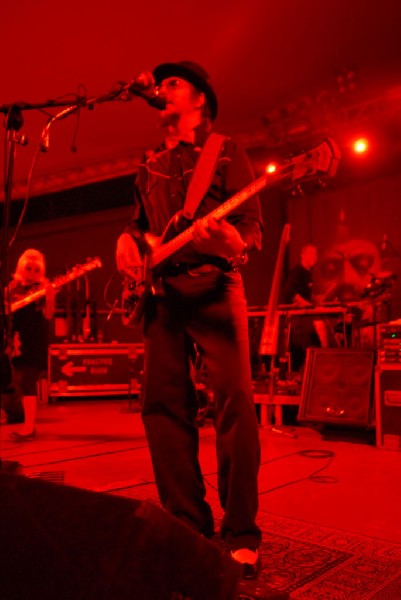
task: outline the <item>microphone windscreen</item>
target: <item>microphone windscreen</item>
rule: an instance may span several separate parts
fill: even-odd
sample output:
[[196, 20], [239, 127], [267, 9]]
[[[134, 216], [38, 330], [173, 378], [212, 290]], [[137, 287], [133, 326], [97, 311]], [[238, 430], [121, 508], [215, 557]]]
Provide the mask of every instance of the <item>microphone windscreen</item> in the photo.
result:
[[145, 90], [152, 89], [155, 85], [155, 81], [153, 75], [150, 71], [145, 72], [141, 73], [134, 78], [134, 83]]

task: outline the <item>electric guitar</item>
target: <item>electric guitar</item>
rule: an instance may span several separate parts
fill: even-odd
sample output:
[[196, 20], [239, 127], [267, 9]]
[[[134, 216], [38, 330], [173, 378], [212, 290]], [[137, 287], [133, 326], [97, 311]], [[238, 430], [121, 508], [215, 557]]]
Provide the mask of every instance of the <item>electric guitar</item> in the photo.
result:
[[285, 251], [287, 245], [290, 239], [291, 225], [287, 223], [284, 227], [282, 233], [271, 287], [270, 292], [268, 305], [264, 321], [259, 348], [259, 354], [262, 355], [276, 356], [279, 328], [279, 316], [277, 309]]
[[[335, 175], [340, 157], [340, 151], [333, 139], [327, 139], [307, 152], [298, 155], [289, 159], [277, 167], [273, 173], [268, 172], [252, 182], [242, 190], [220, 205], [206, 216], [202, 218], [201, 222], [206, 222], [210, 216], [220, 221], [251, 197], [266, 188], [285, 181], [295, 182], [308, 181], [325, 176], [331, 177]], [[193, 225], [178, 233], [176, 225], [180, 224], [179, 214], [175, 214], [169, 222], [162, 236], [157, 241], [149, 239], [149, 248], [145, 258], [141, 276], [134, 279], [126, 277], [123, 282], [121, 306], [122, 320], [124, 325], [131, 326], [140, 322], [145, 308], [146, 301], [150, 294], [154, 294], [156, 287], [155, 277], [160, 276], [163, 267], [172, 256], [187, 244], [193, 240]]]
[[[93, 259], [89, 259], [85, 264], [77, 264], [65, 274], [54, 278], [51, 282], [52, 287], [57, 291], [66, 284], [80, 277], [93, 270], [102, 266], [101, 260], [97, 257]], [[9, 312], [13, 313], [29, 304], [38, 300], [44, 296], [46, 292], [44, 287], [28, 295], [13, 301], [9, 305]]]

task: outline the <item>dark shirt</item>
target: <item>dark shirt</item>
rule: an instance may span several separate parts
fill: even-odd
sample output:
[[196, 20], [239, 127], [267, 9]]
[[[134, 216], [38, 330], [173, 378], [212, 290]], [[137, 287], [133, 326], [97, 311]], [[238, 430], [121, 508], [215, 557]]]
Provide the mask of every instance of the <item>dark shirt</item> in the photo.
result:
[[285, 288], [285, 294], [284, 302], [290, 304], [294, 302], [294, 297], [298, 294], [308, 302], [312, 302], [312, 294], [313, 276], [312, 269], [307, 269], [300, 264], [299, 264], [290, 271]]
[[[44, 371], [47, 367], [47, 353], [49, 341], [50, 327], [50, 322], [44, 317], [42, 309], [45, 301], [42, 299], [26, 306], [16, 311], [12, 315], [12, 362], [17, 367], [31, 366]], [[12, 281], [9, 286], [10, 300], [12, 302], [22, 298], [33, 292], [38, 290], [41, 286], [23, 286], [20, 282]]]
[[[167, 149], [165, 143], [153, 152], [149, 152], [139, 168], [135, 183], [133, 219], [127, 229], [136, 239], [141, 250], [140, 232], [148, 232], [161, 237], [172, 216], [183, 208], [187, 189], [202, 148], [209, 134], [202, 124], [195, 129], [195, 143], [180, 142], [172, 149]], [[254, 180], [253, 171], [245, 151], [230, 138], [226, 138], [209, 190], [195, 213], [195, 220], [206, 215]], [[261, 244], [262, 222], [259, 198], [254, 196], [242, 204], [227, 217], [228, 221], [237, 228], [249, 248], [260, 248]], [[207, 256], [200, 254], [189, 244], [174, 257], [179, 262], [198, 263], [207, 262]]]

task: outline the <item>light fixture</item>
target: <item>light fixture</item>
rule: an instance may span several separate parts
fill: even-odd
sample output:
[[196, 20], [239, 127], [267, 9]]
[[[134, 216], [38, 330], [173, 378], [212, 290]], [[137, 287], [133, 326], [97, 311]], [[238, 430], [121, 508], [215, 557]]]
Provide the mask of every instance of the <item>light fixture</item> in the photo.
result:
[[270, 162], [272, 163], [268, 163], [265, 168], [266, 173], [271, 174], [276, 172], [277, 170], [277, 163]]
[[367, 139], [368, 138], [359, 138], [353, 141], [353, 149], [355, 153], [359, 154], [363, 154], [367, 152], [369, 148], [369, 143]]

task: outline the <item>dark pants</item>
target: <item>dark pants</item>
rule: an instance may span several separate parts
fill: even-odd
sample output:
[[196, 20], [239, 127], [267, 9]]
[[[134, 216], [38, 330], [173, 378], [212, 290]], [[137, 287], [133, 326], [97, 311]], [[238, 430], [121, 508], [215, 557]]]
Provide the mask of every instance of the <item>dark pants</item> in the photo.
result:
[[19, 364], [18, 366], [12, 364], [11, 369], [12, 377], [8, 392], [2, 399], [2, 407], [7, 415], [7, 423], [19, 423], [24, 422], [24, 413], [23, 400], [24, 396], [37, 396], [37, 382], [42, 371], [38, 366], [23, 365]]
[[320, 342], [313, 323], [314, 319], [308, 316], [302, 316], [300, 317], [294, 317], [291, 322], [290, 341], [290, 348], [292, 360], [292, 371], [299, 372], [304, 367], [305, 363], [307, 349], [310, 347], [320, 347]]
[[159, 496], [164, 507], [198, 531], [208, 536], [212, 534], [214, 528], [212, 512], [205, 500], [205, 487], [198, 459], [199, 439], [196, 423], [197, 402], [192, 363], [194, 342], [203, 359], [214, 394], [219, 498], [225, 512], [221, 528], [222, 536], [231, 548], [247, 547], [256, 549], [260, 543], [260, 531], [255, 522], [258, 506], [257, 478], [260, 459], [258, 427], [252, 393], [246, 303], [240, 274], [217, 271], [196, 276], [187, 275], [165, 278], [165, 296], [152, 298], [145, 319], [145, 367], [143, 421], [148, 439]]

